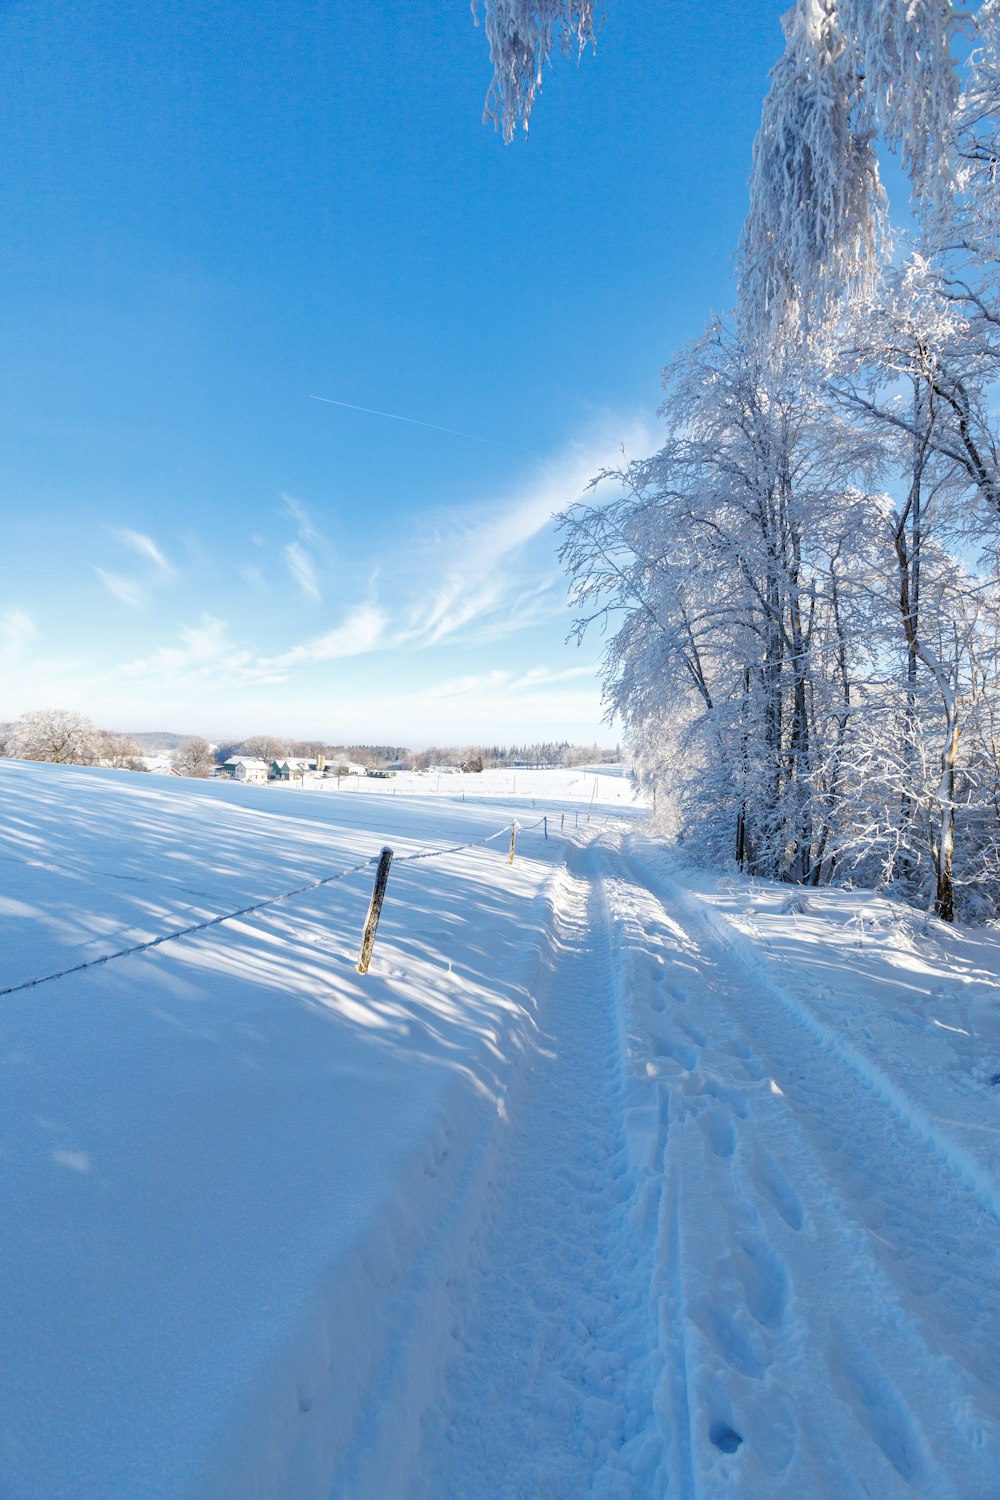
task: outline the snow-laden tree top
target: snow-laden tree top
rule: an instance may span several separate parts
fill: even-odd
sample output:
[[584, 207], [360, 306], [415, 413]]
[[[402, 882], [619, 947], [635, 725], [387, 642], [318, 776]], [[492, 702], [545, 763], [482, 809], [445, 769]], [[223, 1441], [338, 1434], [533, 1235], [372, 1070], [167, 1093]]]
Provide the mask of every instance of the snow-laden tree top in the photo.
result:
[[855, 130], [853, 73], [832, 0], [801, 0], [783, 19], [787, 49], [774, 69], [754, 147], [750, 208], [741, 246], [743, 299], [751, 322], [768, 330], [785, 321], [796, 325], [806, 320], [809, 294], [820, 274], [830, 286], [872, 279], [887, 210], [870, 135]]
[[968, 81], [958, 105], [956, 126], [957, 174], [961, 197], [959, 220], [963, 239], [978, 251], [989, 253], [1000, 238], [1000, 123], [1000, 0], [985, 0], [978, 16], [978, 44], [972, 55]]
[[863, 292], [872, 284], [886, 223], [886, 201], [879, 177], [875, 137], [898, 152], [913, 185], [917, 209], [926, 215], [938, 207], [955, 186], [950, 163], [961, 87], [952, 45], [958, 31], [975, 34], [986, 19], [996, 31], [995, 0], [989, 0], [977, 15], [946, 0], [798, 0], [784, 19], [786, 51], [774, 70], [754, 151], [750, 209], [741, 247], [743, 309], [752, 327], [772, 333], [779, 327], [808, 328], [833, 296], [848, 288]]
[[527, 130], [531, 111], [541, 86], [543, 65], [548, 61], [557, 44], [566, 52], [579, 54], [588, 43], [595, 43], [598, 24], [594, 0], [471, 0], [472, 12], [477, 21], [482, 8], [494, 72], [486, 102], [485, 118], [493, 121], [509, 144], [519, 124]]

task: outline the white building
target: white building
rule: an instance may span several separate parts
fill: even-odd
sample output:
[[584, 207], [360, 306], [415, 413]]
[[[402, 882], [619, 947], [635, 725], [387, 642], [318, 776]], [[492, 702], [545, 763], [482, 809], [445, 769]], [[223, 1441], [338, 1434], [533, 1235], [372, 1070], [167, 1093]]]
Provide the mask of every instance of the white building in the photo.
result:
[[253, 758], [241, 757], [226, 762], [221, 768], [221, 774], [235, 780], [247, 783], [262, 784], [267, 782], [269, 774], [269, 764], [262, 760]]
[[288, 781], [302, 781], [319, 777], [323, 774], [317, 767], [317, 761], [304, 757], [289, 757], [282, 760], [273, 762], [270, 768], [270, 773], [273, 779]]

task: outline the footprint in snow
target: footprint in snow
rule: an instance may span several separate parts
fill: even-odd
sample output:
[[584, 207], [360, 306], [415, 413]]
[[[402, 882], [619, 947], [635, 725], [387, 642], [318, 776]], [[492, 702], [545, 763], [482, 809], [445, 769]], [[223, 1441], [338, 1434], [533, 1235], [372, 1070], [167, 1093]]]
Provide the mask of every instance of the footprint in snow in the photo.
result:
[[717, 1420], [711, 1424], [709, 1435], [711, 1443], [723, 1453], [732, 1454], [736, 1452], [743, 1443], [743, 1438], [735, 1429], [725, 1422]]
[[708, 1039], [706, 1033], [692, 1022], [682, 1018], [679, 1023], [681, 1029], [689, 1039], [699, 1047], [704, 1047], [707, 1043]]
[[688, 1043], [676, 1041], [672, 1039], [659, 1037], [652, 1037], [652, 1047], [654, 1055], [659, 1058], [669, 1058], [674, 1061], [682, 1068], [689, 1072], [697, 1066], [698, 1058], [698, 1053], [696, 1048]]
[[732, 1119], [714, 1107], [701, 1116], [699, 1122], [711, 1150], [718, 1158], [730, 1158], [735, 1148], [735, 1131]]
[[802, 1229], [804, 1221], [804, 1209], [801, 1198], [778, 1163], [765, 1148], [758, 1145], [755, 1149], [751, 1176], [757, 1189], [767, 1198], [788, 1227], [797, 1232]]
[[788, 1280], [785, 1266], [765, 1239], [743, 1235], [734, 1249], [734, 1266], [742, 1286], [747, 1308], [759, 1324], [768, 1329], [777, 1329], [783, 1322], [788, 1291]]

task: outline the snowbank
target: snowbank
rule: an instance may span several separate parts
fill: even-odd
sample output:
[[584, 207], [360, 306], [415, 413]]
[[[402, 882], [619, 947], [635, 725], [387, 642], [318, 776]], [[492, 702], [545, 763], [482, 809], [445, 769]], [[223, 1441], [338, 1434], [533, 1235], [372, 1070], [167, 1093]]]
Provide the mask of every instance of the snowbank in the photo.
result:
[[[7, 1500], [103, 1500], [118, 1496], [299, 1500], [327, 1494], [334, 1452], [406, 1454], [414, 1359], [434, 1361], [440, 1318], [436, 1290], [462, 1251], [511, 1075], [533, 1013], [532, 984], [549, 925], [545, 888], [560, 847], [539, 828], [521, 833], [515, 866], [506, 864], [507, 839], [477, 844], [511, 819], [507, 808], [234, 786], [0, 762], [4, 1023], [0, 1160], [5, 1210], [0, 1226], [4, 1289], [0, 1307], [0, 1491]], [[71, 973], [73, 967], [198, 924], [370, 860], [387, 840], [397, 852], [371, 974], [355, 973], [358, 940], [371, 889], [371, 867], [256, 913]], [[368, 1431], [375, 1381], [397, 1383], [393, 1432]], [[406, 863], [406, 855], [472, 843], [474, 847]]]

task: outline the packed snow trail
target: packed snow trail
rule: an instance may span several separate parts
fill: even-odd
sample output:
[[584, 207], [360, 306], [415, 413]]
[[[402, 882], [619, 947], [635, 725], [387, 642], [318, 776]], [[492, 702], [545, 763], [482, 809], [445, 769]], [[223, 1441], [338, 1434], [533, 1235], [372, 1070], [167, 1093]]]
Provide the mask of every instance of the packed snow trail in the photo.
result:
[[620, 917], [623, 961], [632, 971], [629, 1008], [635, 1054], [644, 1049], [669, 1090], [669, 1120], [662, 1168], [667, 1187], [660, 1239], [662, 1380], [658, 1408], [675, 1437], [668, 1493], [691, 1500], [713, 1497], [919, 1497], [923, 1500], [995, 1500], [1000, 1490], [1000, 1268], [990, 1194], [977, 1181], [963, 1179], [938, 1143], [923, 1133], [885, 1079], [875, 1078], [785, 991], [759, 951], [710, 914], [681, 881], [656, 873], [633, 854], [611, 878], [611, 905]]
[[672, 876], [606, 839], [568, 855], [554, 973], [538, 1004], [539, 1048], [508, 1099], [510, 1124], [466, 1277], [452, 1294], [453, 1342], [444, 1379], [425, 1411], [425, 1439], [406, 1500], [581, 1500], [585, 1496], [643, 1500], [854, 1500], [995, 1500], [1000, 1492], [1000, 1265], [989, 1184], [963, 1173], [887, 1080], [870, 1072], [780, 987], [773, 965]]
[[489, 1209], [473, 1252], [469, 1274], [455, 1296], [454, 1351], [440, 1394], [425, 1417], [427, 1432], [409, 1500], [578, 1500], [581, 1496], [622, 1497], [649, 1492], [659, 1463], [660, 1445], [652, 1409], [655, 1321], [649, 1298], [652, 1245], [629, 1214], [630, 1178], [623, 1126], [620, 1045], [607, 916], [594, 872], [598, 855], [594, 847], [571, 850], [556, 910], [555, 967], [539, 1003], [537, 1048], [507, 1103], [511, 1122], [493, 1182]]

